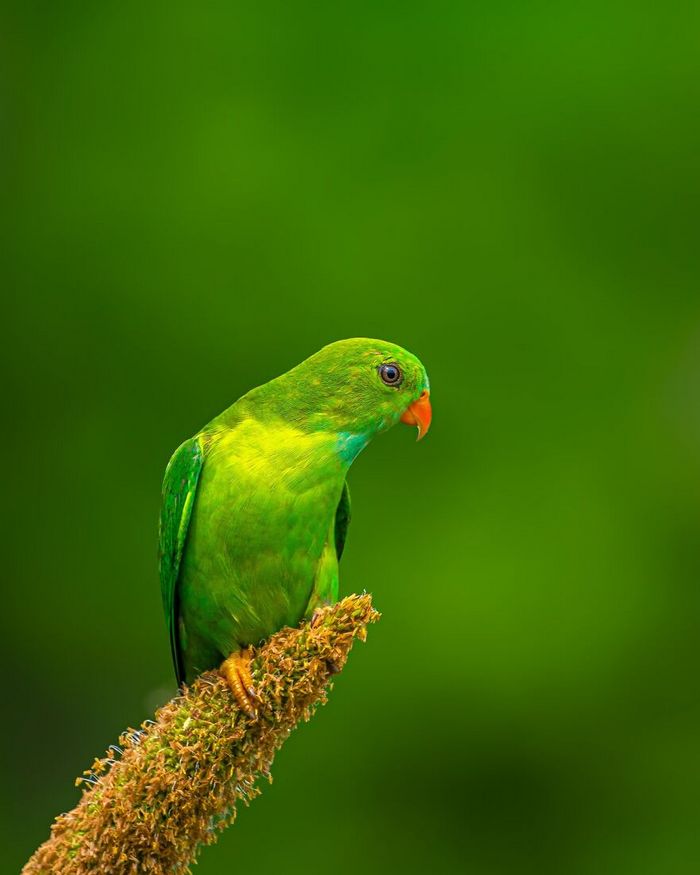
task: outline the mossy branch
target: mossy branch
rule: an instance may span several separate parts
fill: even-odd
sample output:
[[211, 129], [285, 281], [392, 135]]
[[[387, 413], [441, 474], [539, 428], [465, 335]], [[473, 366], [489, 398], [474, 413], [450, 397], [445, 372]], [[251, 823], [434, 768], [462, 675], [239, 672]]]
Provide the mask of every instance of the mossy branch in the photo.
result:
[[214, 672], [205, 673], [180, 695], [161, 708], [152, 720], [122, 735], [119, 748], [111, 747], [106, 758], [97, 760], [78, 782], [87, 785], [75, 809], [56, 818], [49, 839], [38, 849], [22, 871], [27, 875], [46, 873], [77, 875], [88, 872], [123, 873], [167, 873], [188, 871], [202, 845], [215, 843], [219, 832], [234, 821], [238, 802], [247, 804], [260, 793], [259, 778], [268, 778], [275, 753], [300, 720], [308, 720], [319, 703], [325, 703], [331, 675], [342, 668], [355, 639], [365, 640], [366, 626], [379, 618], [367, 594], [349, 597], [316, 613], [314, 620], [297, 629], [282, 629], [256, 650], [252, 663], [253, 677], [260, 700], [257, 719], [251, 719], [240, 711], [225, 682]]

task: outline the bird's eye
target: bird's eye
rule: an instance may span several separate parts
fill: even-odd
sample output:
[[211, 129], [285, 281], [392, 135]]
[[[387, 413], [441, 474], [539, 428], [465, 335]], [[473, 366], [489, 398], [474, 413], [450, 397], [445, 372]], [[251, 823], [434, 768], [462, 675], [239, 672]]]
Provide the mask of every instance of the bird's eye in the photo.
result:
[[386, 385], [397, 387], [402, 381], [403, 377], [402, 372], [398, 365], [394, 363], [388, 363], [380, 366], [379, 369], [379, 373], [382, 380]]

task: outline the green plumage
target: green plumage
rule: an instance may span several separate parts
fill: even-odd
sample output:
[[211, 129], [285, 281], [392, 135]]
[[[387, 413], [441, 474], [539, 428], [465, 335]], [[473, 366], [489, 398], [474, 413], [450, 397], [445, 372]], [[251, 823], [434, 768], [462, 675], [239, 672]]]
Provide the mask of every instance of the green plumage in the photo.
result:
[[199, 478], [204, 458], [199, 438], [195, 437], [183, 443], [174, 453], [167, 467], [163, 480], [160, 534], [160, 569], [162, 597], [168, 628], [172, 656], [179, 684], [183, 681], [185, 676], [178, 640], [176, 594], [177, 581]]
[[[160, 533], [160, 568], [162, 593], [178, 682], [190, 681], [201, 671], [215, 667], [234, 650], [256, 643], [286, 625], [295, 625], [321, 604], [338, 600], [338, 561], [342, 553], [350, 517], [350, 501], [345, 477], [354, 458], [375, 434], [393, 425], [429, 384], [422, 364], [404, 349], [382, 341], [357, 339], [332, 344], [284, 375], [248, 393], [178, 448], [169, 464], [164, 478]], [[379, 369], [388, 362], [399, 364], [402, 375], [400, 386], [388, 386], [380, 379]]]

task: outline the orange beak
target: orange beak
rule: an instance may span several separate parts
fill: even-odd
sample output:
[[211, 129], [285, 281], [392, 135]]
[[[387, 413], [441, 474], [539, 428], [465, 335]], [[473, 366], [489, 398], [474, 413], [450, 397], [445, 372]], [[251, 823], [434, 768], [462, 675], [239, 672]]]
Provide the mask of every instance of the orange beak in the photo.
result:
[[429, 431], [432, 417], [432, 410], [429, 398], [430, 394], [428, 390], [423, 390], [419, 398], [411, 404], [401, 416], [400, 421], [411, 426], [417, 426], [418, 430], [418, 441]]

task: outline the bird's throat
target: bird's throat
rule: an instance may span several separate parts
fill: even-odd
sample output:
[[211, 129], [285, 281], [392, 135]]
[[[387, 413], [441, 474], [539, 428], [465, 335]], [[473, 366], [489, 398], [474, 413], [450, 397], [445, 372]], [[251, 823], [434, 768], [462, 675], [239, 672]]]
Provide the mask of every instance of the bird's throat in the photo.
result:
[[355, 434], [348, 432], [341, 432], [338, 434], [337, 451], [339, 456], [344, 463], [349, 466], [366, 446], [369, 442], [369, 437], [364, 434]]

